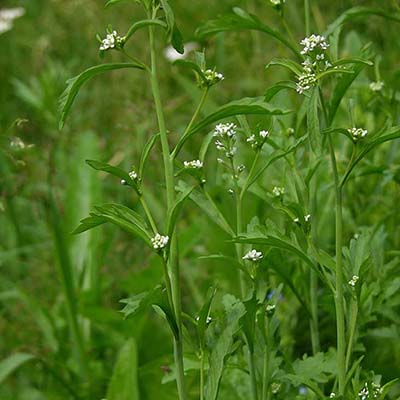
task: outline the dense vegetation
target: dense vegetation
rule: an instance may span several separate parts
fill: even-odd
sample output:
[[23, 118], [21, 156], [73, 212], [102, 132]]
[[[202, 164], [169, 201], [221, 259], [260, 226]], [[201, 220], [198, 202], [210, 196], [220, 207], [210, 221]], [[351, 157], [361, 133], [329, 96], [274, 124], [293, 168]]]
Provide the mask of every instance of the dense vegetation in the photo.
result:
[[5, 2], [0, 9], [0, 304], [0, 400], [24, 400], [59, 399], [156, 400], [389, 399], [400, 399], [400, 253], [399, 206], [400, 195], [399, 40], [400, 7], [397, 1], [258, 0], [189, 2], [178, 0], [111, 0], [106, 4], [92, 0], [18, 2]]

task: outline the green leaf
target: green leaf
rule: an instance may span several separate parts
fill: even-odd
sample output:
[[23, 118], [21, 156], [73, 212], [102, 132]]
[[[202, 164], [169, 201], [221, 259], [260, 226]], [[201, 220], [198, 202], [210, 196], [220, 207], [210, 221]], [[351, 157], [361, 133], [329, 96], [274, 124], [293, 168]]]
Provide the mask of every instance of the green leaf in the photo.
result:
[[258, 301], [256, 296], [256, 292], [254, 290], [253, 296], [250, 300], [243, 302], [244, 306], [245, 306], [246, 312], [240, 320], [240, 325], [243, 332], [245, 336], [247, 345], [249, 349], [250, 353], [254, 353], [255, 339], [256, 318], [256, 314], [258, 307]]
[[86, 160], [86, 163], [94, 169], [97, 170], [109, 173], [110, 174], [124, 180], [126, 183], [128, 185], [135, 188], [136, 190], [138, 189], [136, 183], [130, 178], [129, 173], [118, 167], [112, 166], [111, 165], [106, 163], [93, 160]]
[[154, 302], [160, 297], [162, 290], [162, 286], [157, 286], [150, 291], [145, 292], [120, 300], [121, 303], [126, 304], [121, 311], [124, 315], [125, 320], [126, 319], [135, 315], [150, 305]]
[[288, 89], [296, 90], [296, 85], [294, 82], [290, 81], [280, 81], [273, 86], [267, 89], [264, 95], [264, 100], [267, 102], [271, 101], [273, 97], [283, 90]]
[[189, 70], [195, 73], [196, 77], [196, 78], [200, 78], [202, 81], [206, 81], [206, 78], [200, 66], [196, 63], [192, 61], [184, 59], [179, 59], [175, 61], [174, 60], [173, 65]]
[[319, 88], [315, 86], [312, 90], [307, 111], [307, 119], [308, 135], [313, 152], [318, 155], [321, 153], [321, 143], [322, 145], [321, 136], [319, 118], [318, 112], [319, 94]]
[[197, 330], [200, 343], [200, 348], [204, 350], [205, 342], [205, 334], [207, 327], [207, 319], [209, 316], [213, 299], [216, 293], [216, 289], [211, 287], [210, 287], [207, 294], [206, 300], [199, 313], [198, 317], [197, 326]]
[[174, 13], [168, 1], [169, 0], [160, 0], [166, 18], [168, 39], [171, 43], [171, 44], [175, 49], [178, 53], [183, 54], [184, 52], [182, 37], [180, 32], [176, 25]]
[[166, 302], [161, 303], [163, 304], [152, 304], [152, 306], [156, 313], [162, 317], [168, 324], [175, 338], [178, 339], [179, 337], [179, 332], [176, 320], [174, 316], [173, 310], [171, 308]]
[[185, 202], [190, 195], [194, 189], [194, 187], [187, 187], [177, 198], [173, 206], [169, 211], [167, 221], [167, 236], [172, 237], [174, 229], [175, 229], [176, 223], [180, 213]]
[[29, 361], [34, 360], [36, 357], [30, 354], [24, 353], [15, 353], [4, 359], [0, 363], [0, 384], [10, 375], [24, 364]]
[[219, 334], [215, 345], [211, 352], [210, 359], [210, 364], [205, 389], [205, 400], [216, 400], [218, 395], [219, 388], [222, 375], [224, 369], [225, 361], [230, 352], [234, 342], [234, 336], [239, 330], [239, 319], [245, 314], [246, 310], [242, 302], [231, 295], [229, 293], [223, 297], [223, 303], [225, 310], [225, 320], [222, 332]]
[[153, 134], [148, 140], [145, 145], [142, 151], [139, 166], [138, 173], [140, 178], [144, 177], [143, 176], [143, 173], [146, 163], [151, 151], [160, 135], [158, 132], [157, 134]]
[[265, 69], [269, 69], [272, 66], [280, 66], [284, 67], [288, 69], [296, 75], [301, 75], [303, 72], [303, 68], [300, 64], [288, 59], [278, 58], [276, 58], [272, 60], [266, 65]]
[[[105, 5], [105, 7], [107, 7], [115, 5], [123, 2], [127, 2], [131, 0], [109, 0]], [[139, 1], [135, 0], [133, 0], [137, 2]]]
[[90, 217], [83, 219], [80, 224], [73, 233], [76, 234], [84, 232], [106, 222], [110, 222], [120, 227], [126, 231], [135, 235], [143, 239], [151, 248], [151, 240], [152, 236], [151, 232], [142, 216], [125, 206], [117, 204], [105, 204], [100, 206], [95, 206], [95, 211], [90, 214]]
[[221, 107], [216, 111], [206, 117], [201, 121], [195, 125], [183, 136], [181, 138], [177, 144], [173, 152], [173, 157], [176, 157], [183, 145], [192, 135], [205, 128], [209, 125], [225, 118], [240, 115], [284, 115], [290, 113], [290, 110], [281, 110], [265, 102], [262, 97], [257, 97], [255, 98], [243, 98], [243, 99], [231, 102]]
[[[199, 189], [194, 189], [190, 195], [190, 199], [200, 208], [204, 211], [207, 216], [223, 230], [231, 236], [234, 236], [234, 232], [226, 220], [222, 213], [218, 208], [210, 197], [205, 194], [205, 192]], [[182, 181], [180, 181], [176, 189], [184, 193], [188, 189], [188, 185]]]
[[107, 393], [107, 400], [139, 400], [138, 365], [137, 347], [134, 339], [130, 337], [124, 344], [120, 350], [118, 356], [108, 388]]
[[203, 39], [221, 32], [226, 32], [231, 31], [236, 32], [240, 30], [256, 30], [265, 33], [284, 45], [294, 53], [299, 58], [299, 51], [297, 44], [293, 44], [283, 35], [278, 31], [262, 23], [256, 16], [250, 14], [237, 7], [233, 9], [234, 13], [212, 20], [210, 20], [197, 29], [196, 34], [200, 39]]
[[67, 81], [67, 86], [64, 92], [60, 97], [59, 102], [59, 106], [61, 114], [59, 124], [59, 129], [63, 128], [65, 121], [69, 113], [75, 98], [83, 84], [95, 76], [109, 71], [127, 68], [144, 69], [144, 65], [137, 63], [113, 63], [109, 64], [104, 64], [95, 66], [90, 68], [78, 75], [72, 78]]
[[150, 26], [159, 26], [165, 29], [167, 28], [167, 24], [164, 22], [160, 20], [154, 19], [147, 19], [149, 20], [144, 20], [138, 21], [133, 24], [132, 24], [127, 33], [125, 36], [126, 41], [136, 32], [140, 29], [143, 28]]
[[373, 8], [358, 6], [347, 10], [342, 14], [333, 22], [330, 24], [325, 32], [325, 36], [329, 36], [332, 34], [345, 23], [349, 21], [354, 21], [354, 18], [363, 17], [367, 16], [372, 15], [380, 16], [385, 18], [396, 22], [400, 22], [400, 14], [395, 12], [387, 12], [381, 8]]

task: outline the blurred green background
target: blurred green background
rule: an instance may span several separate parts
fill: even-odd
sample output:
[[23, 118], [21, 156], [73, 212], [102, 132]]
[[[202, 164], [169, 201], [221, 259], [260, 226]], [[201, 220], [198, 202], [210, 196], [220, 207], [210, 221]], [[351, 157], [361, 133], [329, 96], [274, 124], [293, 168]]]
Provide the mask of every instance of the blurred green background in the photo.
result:
[[[141, 382], [152, 382], [144, 387], [145, 398], [158, 399], [163, 371], [158, 365], [170, 364], [171, 342], [168, 331], [156, 319], [145, 315], [124, 322], [118, 312], [120, 298], [151, 288], [162, 279], [162, 271], [157, 259], [128, 235], [109, 226], [75, 237], [70, 234], [81, 218], [87, 216], [93, 203], [120, 202], [135, 208], [135, 200], [129, 192], [110, 178], [94, 172], [83, 161], [90, 158], [121, 165], [127, 169], [137, 162], [146, 138], [157, 129], [149, 84], [140, 72], [115, 72], [94, 80], [81, 91], [64, 130], [59, 131], [57, 102], [67, 79], [100, 62], [96, 34], [103, 35], [109, 23], [120, 32], [125, 32], [132, 22], [144, 17], [141, 8], [128, 2], [105, 10], [103, 0], [35, 0], [15, 2], [1, 0], [0, 8], [24, 7], [25, 14], [14, 21], [13, 28], [0, 35], [0, 360], [15, 352], [29, 353], [47, 361], [28, 364], [0, 386], [0, 399], [69, 399], [68, 388], [61, 381], [71, 379], [79, 370], [66, 310], [66, 281], [70, 280], [77, 293], [72, 308], [79, 311], [78, 323], [82, 328], [88, 367], [91, 372], [91, 382], [83, 380], [74, 388], [94, 399], [102, 399], [119, 348], [131, 334], [138, 342]], [[253, 31], [223, 35], [198, 44], [199, 49], [206, 48], [208, 62], [225, 75], [225, 82], [212, 92], [205, 108], [205, 112], [222, 103], [246, 96], [261, 96], [269, 85], [288, 76], [279, 69], [264, 70], [264, 66], [275, 56], [291, 56], [269, 38]], [[182, 223], [184, 307], [190, 314], [199, 309], [208, 287], [216, 282], [225, 291], [235, 290], [232, 270], [215, 268], [197, 259], [198, 255], [228, 248], [220, 232], [203, 218], [192, 219], [200, 212], [193, 208]], [[357, 54], [362, 46], [371, 41], [375, 52], [382, 57], [380, 70], [386, 85], [398, 88], [399, 25], [391, 25], [375, 17], [355, 20], [344, 29], [342, 54]], [[276, 14], [267, 0], [207, 0], [197, 1], [173, 0], [172, 4], [185, 42], [195, 41], [194, 30], [208, 19], [227, 13], [236, 5], [256, 14], [266, 23], [282, 29]], [[191, 75], [176, 70], [162, 54], [165, 44], [163, 38], [159, 39], [162, 91], [169, 129], [174, 136], [185, 126], [200, 94]], [[382, 200], [382, 193], [372, 198], [365, 213], [358, 214], [360, 223], [368, 226], [383, 215], [392, 228], [389, 248], [393, 249], [400, 244], [395, 212], [399, 198], [398, 184], [389, 189], [390, 197]], [[320, 32], [344, 10], [354, 5], [367, 5], [399, 10], [399, 1], [320, 1], [312, 1], [313, 31]], [[162, 220], [163, 198], [159, 194], [163, 184], [158, 152], [154, 152], [148, 167], [148, 186], [152, 188], [151, 204], [158, 220]], [[382, 348], [369, 362], [391, 378], [399, 374], [400, 346]], [[303, 1], [287, 0], [287, 18], [297, 40], [304, 38]], [[130, 53], [144, 60], [148, 57], [147, 36], [140, 31], [128, 45]], [[360, 95], [357, 113], [367, 123], [373, 124], [379, 104], [370, 107], [369, 99]], [[377, 77], [372, 67], [363, 75], [360, 86], [364, 88]], [[163, 399], [174, 399], [174, 383], [163, 386]], [[196, 157], [199, 139], [183, 154], [189, 159]], [[247, 213], [265, 212], [257, 201], [252, 202]], [[122, 59], [119, 53], [106, 54], [106, 61]], [[398, 163], [400, 156], [391, 150], [392, 163]], [[292, 99], [281, 97], [280, 102], [293, 106]], [[354, 193], [355, 199], [363, 202], [363, 193]], [[373, 343], [380, 343], [379, 335], [368, 338]], [[366, 186], [360, 190], [371, 193], [371, 188]], [[394, 362], [385, 367], [386, 359]], [[327, 333], [327, 342], [334, 339]], [[18, 137], [26, 146], [19, 145]]]

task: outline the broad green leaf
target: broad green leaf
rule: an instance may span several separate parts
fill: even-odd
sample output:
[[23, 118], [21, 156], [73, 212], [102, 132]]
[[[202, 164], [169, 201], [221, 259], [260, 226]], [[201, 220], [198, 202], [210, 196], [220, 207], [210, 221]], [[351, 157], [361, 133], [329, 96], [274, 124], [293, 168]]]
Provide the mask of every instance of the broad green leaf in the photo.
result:
[[27, 362], [35, 359], [36, 357], [30, 354], [24, 353], [15, 353], [4, 359], [0, 363], [0, 384], [10, 375], [19, 368]]
[[126, 304], [121, 311], [124, 315], [125, 319], [133, 316], [159, 299], [162, 291], [162, 286], [157, 286], [150, 291], [145, 292], [120, 300], [121, 303]]
[[245, 336], [247, 345], [250, 353], [254, 353], [255, 339], [256, 318], [256, 314], [258, 307], [258, 301], [256, 295], [255, 290], [251, 299], [244, 302], [243, 303], [245, 307], [246, 312], [240, 320], [240, 325], [243, 332]]
[[222, 331], [218, 337], [214, 347], [211, 351], [210, 360], [210, 364], [205, 389], [205, 400], [217, 400], [220, 383], [224, 369], [225, 361], [230, 352], [234, 342], [234, 336], [239, 330], [239, 319], [247, 312], [242, 302], [231, 295], [228, 294], [223, 297], [223, 303], [225, 311], [225, 320]]
[[140, 178], [144, 177], [143, 176], [143, 172], [148, 158], [152, 149], [160, 135], [157, 133], [158, 134], [153, 134], [148, 140], [145, 145], [142, 151], [139, 166], [138, 173]]
[[272, 60], [266, 65], [265, 69], [269, 69], [272, 66], [281, 66], [288, 69], [296, 75], [298, 76], [302, 74], [303, 72], [303, 68], [300, 64], [289, 59], [277, 58], [276, 58]]
[[125, 206], [117, 204], [105, 204], [100, 206], [95, 206], [95, 211], [90, 214], [90, 217], [83, 219], [80, 224], [73, 233], [76, 234], [84, 232], [106, 222], [110, 222], [120, 227], [126, 231], [135, 235], [141, 238], [151, 247], [151, 240], [152, 236], [151, 232], [142, 216]]
[[275, 95], [276, 95], [283, 90], [289, 89], [296, 90], [296, 84], [292, 81], [280, 81], [273, 86], [267, 89], [264, 95], [264, 100], [267, 102], [271, 101]]
[[196, 34], [199, 38], [203, 39], [221, 32], [231, 31], [236, 32], [240, 30], [256, 30], [265, 33], [284, 45], [294, 53], [299, 58], [299, 50], [296, 44], [291, 43], [286, 37], [276, 30], [271, 28], [260, 21], [256, 16], [250, 14], [237, 7], [233, 9], [234, 13], [212, 20], [210, 20], [197, 29]]
[[400, 138], [400, 126], [395, 126], [390, 129], [387, 133], [372, 138], [365, 143], [361, 150], [354, 158], [352, 162], [349, 166], [343, 178], [342, 177], [341, 185], [344, 185], [353, 170], [360, 161], [370, 152], [378, 146], [386, 142], [394, 140]]
[[185, 202], [190, 195], [194, 189], [194, 187], [190, 186], [191, 187], [187, 187], [184, 191], [180, 193], [171, 209], [168, 214], [167, 223], [167, 236], [172, 237], [179, 215]]
[[213, 299], [216, 293], [216, 289], [211, 287], [210, 287], [207, 294], [206, 300], [199, 313], [198, 317], [197, 326], [197, 330], [201, 349], [204, 349], [205, 343], [205, 334], [207, 326], [207, 319], [209, 316]]
[[59, 106], [61, 114], [59, 123], [59, 127], [61, 130], [69, 113], [73, 103], [79, 91], [83, 84], [94, 77], [98, 75], [109, 71], [127, 68], [144, 69], [144, 65], [137, 63], [112, 63], [110, 64], [104, 64], [95, 66], [88, 69], [75, 77], [72, 78], [67, 81], [67, 86], [64, 92], [60, 97], [59, 102]]
[[128, 185], [135, 188], [137, 191], [137, 186], [135, 182], [130, 178], [129, 173], [118, 167], [112, 166], [111, 165], [106, 163], [93, 160], [86, 160], [86, 163], [94, 169], [97, 170], [109, 173], [110, 174], [124, 180], [126, 183]]
[[329, 36], [335, 32], [340, 26], [349, 21], [354, 21], [354, 18], [363, 17], [367, 16], [372, 15], [380, 16], [385, 18], [396, 22], [400, 22], [400, 14], [395, 12], [387, 12], [382, 8], [373, 8], [358, 6], [359, 7], [354, 7], [347, 10], [342, 14], [333, 22], [330, 24], [325, 32], [325, 36]]
[[322, 144], [320, 127], [318, 110], [319, 98], [319, 88], [315, 86], [312, 90], [307, 112], [307, 119], [308, 135], [313, 152], [318, 155], [321, 153], [321, 144]]
[[290, 110], [281, 110], [265, 102], [262, 97], [258, 97], [254, 98], [243, 98], [243, 99], [231, 102], [221, 107], [216, 111], [209, 115], [190, 129], [185, 136], [182, 136], [175, 148], [173, 152], [173, 157], [176, 157], [183, 145], [192, 135], [205, 128], [209, 125], [225, 118], [240, 115], [284, 115], [290, 113]]
[[120, 350], [118, 356], [108, 388], [107, 393], [107, 400], [139, 400], [138, 363], [138, 359], [136, 343], [134, 339], [130, 337], [124, 344]]
[[136, 32], [142, 28], [144, 28], [150, 26], [159, 26], [163, 28], [167, 28], [167, 25], [163, 21], [155, 19], [147, 19], [149, 20], [144, 20], [138, 21], [133, 24], [132, 24], [127, 33], [125, 36], [126, 41]]
[[[234, 232], [226, 220], [222, 213], [218, 208], [212, 199], [203, 190], [199, 189], [195, 189], [190, 193], [190, 198], [198, 207], [202, 209], [209, 218], [223, 230], [231, 236], [234, 236]], [[188, 189], [188, 185], [182, 181], [180, 181], [177, 187], [178, 191], [184, 192]]]
[[166, 18], [168, 38], [172, 45], [178, 53], [183, 54], [184, 52], [182, 37], [180, 32], [176, 25], [174, 13], [170, 5], [168, 0], [160, 0]]

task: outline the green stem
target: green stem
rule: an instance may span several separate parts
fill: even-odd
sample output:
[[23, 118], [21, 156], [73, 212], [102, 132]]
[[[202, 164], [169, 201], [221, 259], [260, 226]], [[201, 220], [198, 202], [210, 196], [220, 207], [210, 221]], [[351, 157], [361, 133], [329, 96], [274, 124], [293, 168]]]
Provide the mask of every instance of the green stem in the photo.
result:
[[140, 201], [148, 220], [150, 224], [154, 234], [155, 234], [158, 232], [154, 219], [150, 210], [143, 196], [144, 195], [140, 195]]
[[310, 0], [306, 0], [304, 1], [305, 17], [305, 28], [307, 38], [309, 35], [310, 37]]
[[203, 349], [201, 349], [201, 353], [200, 368], [200, 400], [204, 400], [204, 353]]
[[342, 242], [343, 238], [342, 203], [342, 189], [340, 185], [335, 155], [331, 135], [329, 135], [330, 154], [335, 184], [336, 208], [335, 212], [336, 216], [336, 243], [335, 247], [336, 259], [336, 272], [335, 295], [336, 320], [337, 326], [337, 365], [339, 389], [339, 395], [343, 396], [345, 389], [346, 366], [345, 363], [345, 330], [344, 307], [343, 278]]
[[267, 400], [269, 397], [269, 387], [270, 383], [269, 374], [269, 356], [270, 356], [269, 352], [270, 342], [269, 322], [268, 315], [265, 320], [265, 332], [266, 342], [264, 351], [263, 370], [262, 396], [262, 400]]
[[[178, 395], [180, 400], [187, 400], [188, 398], [184, 373], [183, 352], [182, 317], [179, 274], [178, 247], [175, 231], [170, 239], [171, 243], [168, 261], [168, 266], [167, 277], [169, 271], [171, 278], [172, 304], [178, 329], [178, 337], [174, 337], [174, 356], [177, 374], [177, 383]], [[174, 189], [173, 163], [171, 158], [164, 116], [159, 87], [157, 73], [156, 50], [154, 34], [154, 26], [149, 26], [149, 36], [151, 56], [151, 62], [150, 79], [157, 116], [164, 166], [167, 197], [167, 207], [169, 211], [173, 207], [175, 194]], [[154, 10], [151, 18], [155, 19], [156, 10]]]
[[348, 345], [347, 349], [346, 360], [346, 371], [348, 370], [352, 353], [353, 349], [354, 339], [356, 331], [357, 321], [358, 309], [358, 305], [357, 300], [353, 299], [352, 300], [350, 306], [350, 311], [349, 332]]
[[253, 400], [258, 400], [257, 381], [257, 375], [256, 368], [255, 364], [254, 353], [249, 350], [249, 364], [250, 374], [251, 386], [252, 396]]

